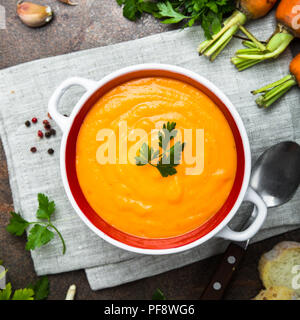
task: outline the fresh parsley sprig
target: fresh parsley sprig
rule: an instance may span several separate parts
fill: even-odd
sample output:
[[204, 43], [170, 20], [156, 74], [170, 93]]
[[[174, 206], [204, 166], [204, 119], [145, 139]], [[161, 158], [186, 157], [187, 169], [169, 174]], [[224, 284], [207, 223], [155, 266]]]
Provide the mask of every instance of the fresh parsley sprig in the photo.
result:
[[2, 290], [0, 290], [0, 301], [3, 300], [43, 300], [47, 298], [49, 293], [49, 283], [48, 278], [47, 276], [43, 276], [34, 284], [28, 286], [27, 288], [15, 290], [13, 294], [12, 293], [12, 288], [11, 283], [7, 283], [5, 288]]
[[0, 300], [34, 300], [34, 291], [31, 289], [27, 289], [29, 288], [15, 290], [14, 294], [12, 296], [12, 288], [11, 283], [7, 283], [7, 284], [5, 288], [6, 289], [0, 290]]
[[[179, 163], [181, 159], [182, 153], [184, 149], [185, 143], [177, 142], [169, 148], [170, 142], [177, 136], [176, 123], [174, 122], [169, 122], [163, 125], [163, 129], [158, 133], [159, 146], [160, 148], [159, 150], [155, 150], [144, 142], [139, 151], [139, 156], [135, 157], [137, 167], [138, 166], [143, 166], [148, 164], [158, 169], [160, 173], [163, 177], [167, 177], [173, 175], [177, 173], [176, 167]], [[156, 160], [156, 163], [152, 163]]]
[[148, 13], [159, 19], [162, 23], [169, 24], [178, 23], [184, 21], [186, 26], [193, 26], [196, 22], [200, 23], [205, 32], [206, 38], [211, 39], [212, 35], [220, 31], [224, 15], [231, 13], [235, 8], [235, 0], [161, 0], [157, 1], [143, 0], [116, 0], [119, 5], [123, 7], [123, 15], [130, 20], [134, 21], [140, 18], [143, 13]]
[[33, 225], [29, 233], [26, 245], [26, 250], [33, 250], [42, 246], [46, 244], [52, 240], [54, 236], [54, 232], [49, 229], [53, 229], [58, 235], [61, 240], [63, 248], [62, 251], [65, 255], [66, 247], [65, 242], [61, 234], [57, 228], [53, 225], [51, 221], [51, 217], [55, 210], [55, 205], [54, 201], [50, 201], [46, 195], [39, 193], [38, 198], [39, 207], [36, 213], [36, 217], [41, 220], [47, 220], [45, 221], [41, 221], [29, 222], [24, 219], [17, 213], [11, 211], [11, 217], [10, 222], [5, 229], [12, 234], [18, 236], [22, 236], [27, 228], [31, 225]]
[[47, 298], [49, 294], [49, 281], [47, 276], [42, 276], [34, 283], [28, 285], [28, 289], [30, 289], [34, 291], [34, 300], [43, 300]]
[[158, 288], [157, 288], [152, 297], [152, 300], [167, 300], [163, 292]]

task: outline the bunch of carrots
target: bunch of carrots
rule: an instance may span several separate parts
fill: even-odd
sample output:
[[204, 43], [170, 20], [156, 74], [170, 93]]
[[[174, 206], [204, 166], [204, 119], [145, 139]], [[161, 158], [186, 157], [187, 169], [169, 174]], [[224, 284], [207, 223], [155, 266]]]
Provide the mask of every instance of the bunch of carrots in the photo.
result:
[[[242, 44], [246, 47], [237, 51], [235, 55], [231, 60], [238, 70], [242, 71], [266, 60], [275, 59], [284, 52], [294, 38], [300, 38], [300, 0], [281, 0], [276, 10], [277, 27], [273, 34], [267, 42], [261, 42], [251, 33], [244, 26], [247, 21], [262, 18], [275, 6], [277, 0], [237, 0], [236, 9], [232, 15], [223, 22], [223, 28], [209, 40], [205, 41], [199, 45], [198, 49], [199, 55], [204, 55], [212, 61], [218, 56], [227, 45], [235, 34], [240, 30], [244, 33], [247, 38]], [[300, 54], [294, 58], [290, 65], [290, 74], [282, 79], [252, 92], [254, 94], [263, 93], [256, 101], [259, 106], [264, 107], [269, 107], [295, 85], [300, 85]]]

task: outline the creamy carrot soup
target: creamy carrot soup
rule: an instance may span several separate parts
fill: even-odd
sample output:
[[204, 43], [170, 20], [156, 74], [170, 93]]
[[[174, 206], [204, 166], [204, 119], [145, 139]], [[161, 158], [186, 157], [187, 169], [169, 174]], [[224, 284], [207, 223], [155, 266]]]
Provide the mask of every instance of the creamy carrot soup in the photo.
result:
[[[90, 110], [82, 123], [77, 140], [76, 167], [79, 183], [84, 194], [91, 207], [108, 223], [118, 229], [129, 234], [146, 238], [166, 238], [181, 235], [197, 228], [214, 216], [227, 200], [235, 179], [237, 164], [236, 146], [232, 132], [223, 114], [212, 100], [201, 91], [183, 82], [167, 78], [154, 77], [133, 80], [116, 87], [103, 96]], [[120, 156], [119, 152], [121, 147], [119, 140], [120, 124], [126, 121], [128, 136], [136, 129], [143, 129], [150, 135], [151, 130], [159, 130], [168, 122], [176, 122], [176, 129], [183, 133], [185, 129], [203, 129], [203, 169], [187, 175], [187, 171], [196, 165], [183, 161], [189, 148], [195, 154], [196, 142], [187, 143], [182, 155], [181, 163], [176, 168], [177, 173], [164, 178], [159, 171], [151, 165], [137, 166], [132, 158], [139, 155], [139, 151], [134, 154], [126, 153], [125, 158], [132, 160], [124, 164], [124, 155]], [[99, 132], [103, 129], [113, 130], [117, 138], [115, 150], [116, 158], [115, 163], [100, 164], [96, 156], [102, 148], [109, 145], [110, 139], [99, 139]], [[138, 137], [136, 141], [127, 141], [127, 151], [138, 142], [142, 144]], [[156, 134], [148, 141], [155, 143]], [[186, 142], [183, 134], [182, 141]]]

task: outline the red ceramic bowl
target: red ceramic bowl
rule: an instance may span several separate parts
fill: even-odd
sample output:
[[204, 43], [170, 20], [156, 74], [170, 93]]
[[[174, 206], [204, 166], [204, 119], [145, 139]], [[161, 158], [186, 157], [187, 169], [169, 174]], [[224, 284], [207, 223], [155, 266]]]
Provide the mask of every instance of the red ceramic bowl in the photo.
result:
[[[99, 236], [110, 243], [126, 250], [146, 254], [170, 254], [190, 249], [203, 243], [213, 237], [220, 237], [232, 240], [242, 241], [251, 238], [259, 229], [265, 220], [267, 211], [264, 202], [249, 186], [249, 181], [251, 166], [251, 159], [249, 143], [246, 131], [241, 119], [235, 108], [226, 96], [214, 85], [202, 76], [190, 71], [176, 66], [156, 64], [145, 64], [128, 67], [113, 73], [97, 82], [80, 78], [71, 78], [66, 80], [56, 89], [49, 102], [49, 113], [63, 131], [60, 156], [61, 175], [66, 192], [71, 204], [84, 223]], [[163, 239], [146, 239], [127, 234], [113, 227], [103, 220], [92, 208], [87, 201], [81, 189], [77, 178], [75, 164], [77, 136], [85, 116], [101, 96], [113, 88], [127, 81], [148, 76], [153, 77], [167, 77], [185, 82], [202, 91], [216, 103], [226, 118], [233, 133], [237, 149], [238, 161], [235, 182], [226, 202], [220, 210], [207, 222], [191, 232], [175, 237]], [[257, 214], [255, 220], [247, 230], [240, 232], [233, 231], [227, 225], [237, 211], [243, 201], [249, 201], [255, 204]], [[75, 85], [79, 85], [85, 88], [86, 92], [75, 106], [69, 118], [65, 117], [57, 111], [59, 100], [67, 89]]]

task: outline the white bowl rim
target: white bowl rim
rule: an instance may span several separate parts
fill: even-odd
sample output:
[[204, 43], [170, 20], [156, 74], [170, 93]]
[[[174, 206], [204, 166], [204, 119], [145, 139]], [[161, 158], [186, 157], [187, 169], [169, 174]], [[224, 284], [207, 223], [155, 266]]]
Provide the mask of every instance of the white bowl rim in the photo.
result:
[[[249, 184], [251, 169], [251, 154], [248, 136], [242, 120], [236, 109], [227, 96], [215, 85], [204, 77], [190, 70], [174, 65], [151, 63], [141, 64], [126, 67], [113, 72], [104, 77], [99, 81], [95, 81], [95, 86], [87, 91], [80, 99], [72, 111], [69, 120], [69, 125], [64, 132], [61, 143], [60, 154], [60, 167], [63, 184], [69, 200], [76, 212], [86, 225], [100, 237], [109, 243], [122, 249], [136, 253], [152, 255], [161, 255], [179, 253], [193, 248], [207, 241], [217, 235], [227, 225], [237, 212], [243, 201]], [[101, 87], [112, 80], [126, 74], [145, 70], [159, 70], [182, 74], [198, 82], [206, 87], [222, 101], [229, 111], [235, 122], [239, 131], [243, 144], [245, 160], [244, 175], [242, 185], [238, 196], [233, 207], [223, 220], [211, 231], [199, 239], [185, 245], [172, 248], [162, 249], [146, 249], [132, 246], [121, 242], [112, 238], [100, 230], [86, 217], [77, 204], [71, 192], [68, 181], [66, 171], [65, 155], [67, 139], [74, 120], [79, 111], [88, 99]]]

